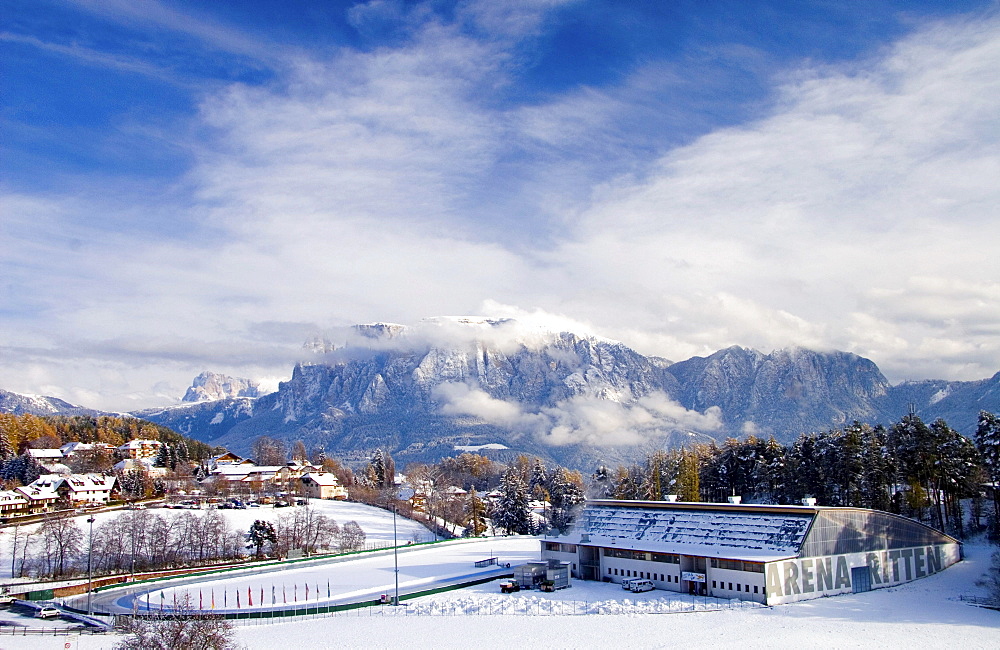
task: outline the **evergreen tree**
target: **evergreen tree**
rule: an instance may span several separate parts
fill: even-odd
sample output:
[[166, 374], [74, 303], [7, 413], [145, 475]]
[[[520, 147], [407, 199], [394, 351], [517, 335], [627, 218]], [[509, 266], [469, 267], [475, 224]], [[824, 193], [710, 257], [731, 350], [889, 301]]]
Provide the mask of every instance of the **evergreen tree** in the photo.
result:
[[170, 463], [170, 450], [169, 445], [165, 444], [159, 447], [154, 462], [154, 466], [164, 468], [169, 467]]
[[861, 452], [863, 472], [861, 484], [861, 507], [889, 511], [893, 509], [892, 493], [894, 480], [896, 473], [895, 463], [887, 442], [888, 433], [882, 425], [865, 429], [862, 433], [862, 448]]
[[263, 547], [268, 543], [273, 544], [277, 544], [277, 534], [273, 525], [269, 522], [261, 520], [255, 520], [248, 532], [248, 549], [252, 547], [256, 547], [255, 556], [259, 559], [262, 555]]
[[578, 507], [584, 500], [582, 484], [582, 477], [576, 472], [572, 472], [564, 468], [556, 468], [550, 478], [551, 500], [552, 509], [551, 516], [551, 524], [563, 533], [567, 531], [575, 518]]
[[680, 461], [676, 483], [676, 489], [679, 500], [689, 502], [695, 502], [700, 501], [700, 483], [699, 458], [696, 452], [684, 450]]
[[592, 476], [588, 492], [589, 497], [595, 499], [603, 499], [612, 498], [614, 494], [614, 481], [611, 470], [606, 466], [602, 465], [597, 468]]
[[1000, 539], [1000, 417], [990, 412], [980, 410], [975, 438], [983, 466], [992, 485], [993, 504], [994, 508], [990, 530], [990, 534], [993, 539]]
[[2, 422], [0, 422], [0, 468], [5, 463], [15, 456], [15, 452], [11, 444], [5, 428]]
[[510, 533], [519, 534], [531, 534], [533, 530], [529, 508], [527, 487], [516, 468], [512, 465], [503, 475], [499, 488], [500, 496], [495, 505], [492, 517], [495, 524]]
[[46, 471], [32, 455], [25, 453], [15, 457], [4, 464], [2, 470], [0, 470], [0, 478], [6, 481], [17, 481], [22, 485], [28, 485], [38, 479]]

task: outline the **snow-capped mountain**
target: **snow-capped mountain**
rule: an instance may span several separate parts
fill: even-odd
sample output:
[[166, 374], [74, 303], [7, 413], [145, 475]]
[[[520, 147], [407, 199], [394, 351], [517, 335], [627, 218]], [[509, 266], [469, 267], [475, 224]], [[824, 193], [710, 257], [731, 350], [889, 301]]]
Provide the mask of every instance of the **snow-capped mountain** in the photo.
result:
[[75, 414], [91, 414], [96, 412], [90, 409], [72, 404], [56, 397], [20, 394], [0, 389], [0, 412], [11, 413], [18, 415], [30, 414], [35, 415]]
[[[636, 352], [621, 342], [520, 324], [512, 320], [459, 317], [427, 320], [413, 327], [384, 323], [355, 326], [343, 341], [316, 339], [304, 345], [310, 360], [296, 364], [290, 380], [280, 384], [277, 392], [257, 397], [254, 383], [209, 373], [199, 375], [181, 405], [134, 414], [200, 439], [245, 454], [260, 434], [322, 448], [347, 460], [366, 458], [376, 447], [388, 449], [402, 462], [434, 459], [454, 454], [456, 447], [492, 445], [491, 454], [501, 458], [525, 451], [588, 470], [598, 461], [613, 463], [640, 456], [651, 448], [755, 434], [789, 442], [803, 432], [827, 430], [855, 421], [892, 424], [913, 407], [927, 422], [941, 416], [965, 435], [973, 434], [979, 410], [1000, 411], [1000, 374], [977, 382], [923, 381], [891, 386], [873, 362], [847, 352], [819, 352], [796, 348], [769, 353], [737, 347], [675, 363]], [[0, 410], [14, 411], [17, 403], [0, 391]]]

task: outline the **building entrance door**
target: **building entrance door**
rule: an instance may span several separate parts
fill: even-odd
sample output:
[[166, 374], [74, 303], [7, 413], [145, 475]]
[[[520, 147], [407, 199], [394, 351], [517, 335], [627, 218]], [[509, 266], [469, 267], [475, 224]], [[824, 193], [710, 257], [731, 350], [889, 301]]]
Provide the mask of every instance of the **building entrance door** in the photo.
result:
[[851, 576], [853, 593], [857, 593], [866, 592], [871, 590], [871, 575], [870, 568], [866, 566], [864, 567], [856, 567], [851, 569]]
[[600, 553], [600, 549], [596, 547], [580, 545], [579, 547], [579, 554], [581, 565], [581, 577], [585, 580], [592, 580], [597, 581], [601, 580]]

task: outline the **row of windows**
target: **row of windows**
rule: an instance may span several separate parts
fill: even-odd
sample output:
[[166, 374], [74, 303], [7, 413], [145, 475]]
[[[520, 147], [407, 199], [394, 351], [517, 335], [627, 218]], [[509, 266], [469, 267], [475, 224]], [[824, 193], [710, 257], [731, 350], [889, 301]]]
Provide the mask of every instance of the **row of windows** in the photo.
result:
[[752, 562], [736, 560], [718, 559], [713, 558], [710, 565], [714, 568], [759, 573], [764, 573], [764, 564], [759, 562]]
[[[746, 593], [750, 593], [751, 585], [742, 585], [739, 583], [735, 583], [735, 591], [740, 592], [745, 591]], [[713, 589], [719, 588], [726, 589], [727, 582], [721, 582], [721, 587], [717, 586], [717, 581], [713, 580], [712, 585]], [[759, 588], [757, 585], [753, 585], [753, 594], [759, 594]], [[733, 587], [734, 583], [730, 582], [728, 584], [728, 590], [734, 591]]]
[[545, 550], [548, 551], [568, 553], [577, 553], [577, 546], [574, 544], [563, 544], [555, 542], [544, 542]]
[[675, 554], [670, 554], [650, 553], [652, 561], [676, 564], [680, 564], [680, 556]]
[[670, 582], [679, 583], [679, 577], [656, 573], [637, 571], [626, 569], [608, 568], [606, 572], [610, 575], [619, 576], [627, 578], [644, 578], [652, 580], [657, 580], [663, 582]]
[[624, 549], [610, 548], [604, 548], [604, 555], [607, 557], [612, 557], [624, 559], [645, 560], [647, 559], [647, 552], [633, 551]]

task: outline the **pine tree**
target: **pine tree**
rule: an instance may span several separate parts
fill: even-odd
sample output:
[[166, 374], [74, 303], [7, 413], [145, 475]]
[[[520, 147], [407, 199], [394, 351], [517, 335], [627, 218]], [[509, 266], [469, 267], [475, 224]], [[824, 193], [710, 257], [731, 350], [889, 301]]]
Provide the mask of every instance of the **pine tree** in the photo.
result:
[[700, 481], [699, 462], [698, 455], [694, 452], [684, 450], [678, 470], [678, 474], [676, 483], [677, 493], [679, 500], [689, 502], [696, 502], [700, 501]]
[[256, 520], [249, 530], [247, 539], [249, 543], [247, 548], [256, 547], [255, 556], [259, 559], [262, 555], [263, 547], [268, 543], [273, 544], [277, 544], [277, 535], [274, 526], [269, 522], [261, 520]]
[[28, 485], [36, 480], [46, 471], [33, 456], [25, 452], [24, 454], [17, 456], [5, 463], [0, 471], [0, 478], [6, 481], [17, 481], [22, 485]]
[[495, 524], [510, 533], [519, 534], [529, 534], [533, 532], [533, 528], [530, 515], [527, 487], [516, 468], [512, 466], [504, 473], [499, 487], [500, 497], [494, 507], [492, 518]]
[[614, 491], [614, 482], [611, 470], [606, 466], [602, 465], [597, 468], [592, 476], [588, 492], [589, 497], [595, 499], [605, 499], [613, 497]]
[[993, 539], [1000, 539], [1000, 417], [990, 412], [980, 410], [977, 429], [975, 436], [976, 444], [981, 456], [982, 463], [992, 485], [992, 490], [994, 509], [990, 530], [990, 534]]

